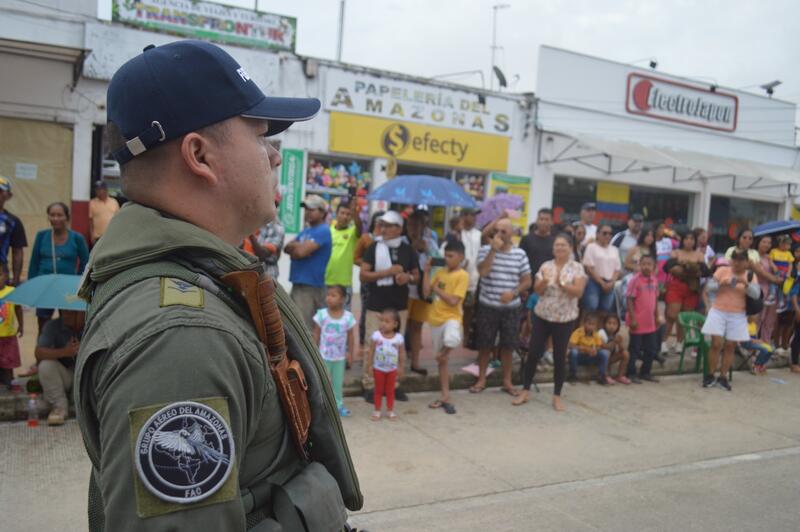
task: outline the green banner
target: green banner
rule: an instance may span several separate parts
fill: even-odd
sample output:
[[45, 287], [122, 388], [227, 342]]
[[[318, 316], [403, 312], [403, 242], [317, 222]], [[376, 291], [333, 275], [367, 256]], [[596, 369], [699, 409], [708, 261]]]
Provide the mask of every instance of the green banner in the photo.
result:
[[301, 218], [301, 208], [303, 179], [304, 151], [295, 149], [282, 149], [282, 159], [280, 183], [282, 192], [282, 200], [280, 205], [279, 216], [286, 233], [297, 233], [302, 229]]
[[112, 0], [112, 17], [114, 21], [141, 27], [149, 30], [231, 44], [267, 48], [294, 52], [297, 28], [297, 18], [195, 0]]

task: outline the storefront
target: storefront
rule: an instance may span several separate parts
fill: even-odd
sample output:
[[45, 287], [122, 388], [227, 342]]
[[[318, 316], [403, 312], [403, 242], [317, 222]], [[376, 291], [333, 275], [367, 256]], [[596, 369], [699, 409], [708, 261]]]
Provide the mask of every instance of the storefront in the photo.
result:
[[[324, 106], [328, 123], [328, 155], [313, 155], [317, 159], [340, 161], [359, 160], [363, 168], [372, 163], [374, 172], [363, 181], [372, 189], [396, 175], [425, 174], [452, 180], [460, 185], [478, 201], [484, 200], [489, 192], [492, 173], [509, 171], [512, 143], [524, 144], [523, 140], [514, 138], [518, 128], [520, 110], [529, 108], [524, 97], [472, 91], [449, 84], [431, 82], [394, 74], [365, 70], [353, 71], [328, 64], [325, 73]], [[449, 211], [438, 207], [432, 214], [435, 229], [443, 236]], [[309, 168], [309, 184], [319, 180], [319, 172], [312, 173]], [[532, 148], [532, 137], [526, 143]], [[318, 190], [312, 186], [306, 192]]]
[[592, 200], [598, 204], [597, 219], [621, 226], [632, 213], [642, 213], [650, 223], [664, 221], [678, 229], [700, 226], [710, 228], [715, 249], [724, 248], [739, 229], [790, 215], [793, 198], [800, 192], [800, 156], [795, 145], [795, 104], [714, 85], [544, 46], [540, 50], [537, 92], [535, 198], [536, 207], [552, 205], [563, 222], [577, 219], [581, 203]]

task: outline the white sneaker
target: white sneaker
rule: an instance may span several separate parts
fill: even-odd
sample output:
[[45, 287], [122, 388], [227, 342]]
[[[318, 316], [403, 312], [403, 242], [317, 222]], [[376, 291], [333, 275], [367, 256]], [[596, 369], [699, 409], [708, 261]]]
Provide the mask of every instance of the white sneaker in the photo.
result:
[[547, 350], [544, 355], [543, 359], [547, 364], [551, 366], [554, 365], [553, 351], [551, 350]]
[[672, 351], [673, 353], [678, 354], [683, 350], [683, 343], [681, 342], [675, 342], [675, 344], [673, 344]]
[[660, 353], [668, 353], [670, 350], [668, 345], [667, 342], [662, 342], [660, 350]]

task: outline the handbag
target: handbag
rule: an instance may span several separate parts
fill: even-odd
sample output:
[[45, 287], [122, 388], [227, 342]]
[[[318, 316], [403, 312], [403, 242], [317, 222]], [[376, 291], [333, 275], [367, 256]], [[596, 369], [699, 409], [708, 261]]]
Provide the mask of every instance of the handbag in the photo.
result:
[[[763, 309], [763, 295], [761, 290], [759, 288], [758, 294], [760, 295], [756, 298], [746, 295], [746, 315], [749, 316], [756, 315], [761, 313]], [[748, 284], [752, 283], [754, 275], [752, 271], [747, 274]]]

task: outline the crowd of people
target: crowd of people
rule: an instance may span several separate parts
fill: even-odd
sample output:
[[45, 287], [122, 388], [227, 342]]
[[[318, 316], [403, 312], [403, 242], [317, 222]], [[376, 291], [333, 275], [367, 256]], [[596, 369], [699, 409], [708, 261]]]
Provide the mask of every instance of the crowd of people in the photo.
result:
[[[663, 223], [648, 226], [640, 213], [631, 215], [624, 230], [615, 234], [610, 224], [595, 225], [596, 205], [584, 203], [578, 221], [554, 225], [552, 210], [542, 209], [517, 246], [514, 226], [505, 215], [478, 229], [475, 210], [466, 209], [451, 217], [443, 240], [432, 229], [426, 206], [376, 212], [365, 229], [353, 218], [354, 205], [343, 200], [332, 214], [325, 198], [311, 194], [304, 200], [305, 228], [289, 243], [278, 219], [258, 229], [241, 244], [244, 250], [261, 258], [269, 274], [277, 278], [281, 252], [291, 257], [291, 296], [313, 334], [329, 372], [341, 416], [351, 415], [341, 398], [345, 371], [361, 357], [364, 398], [375, 405], [372, 418], [395, 420], [394, 399], [408, 400], [398, 385], [405, 371], [428, 375], [420, 360], [423, 327], [428, 326], [440, 382], [440, 397], [429, 405], [453, 415], [456, 411], [449, 390], [448, 355], [460, 345], [477, 352], [477, 377], [469, 392], [480, 393], [486, 388], [490, 366], [502, 368], [502, 388], [517, 406], [526, 404], [538, 368], [554, 366], [553, 408], [561, 411], [563, 383], [577, 381], [580, 366], [594, 366], [600, 385], [657, 383], [651, 368], [669, 354], [684, 352], [680, 312], [704, 314], [702, 333], [711, 338], [703, 386], [732, 390], [727, 376], [737, 348], [748, 354], [752, 373], [763, 375], [774, 352], [791, 352], [791, 370], [800, 374], [800, 281], [800, 249], [788, 235], [755, 237], [750, 229], [741, 230], [733, 246], [718, 255], [709, 244], [707, 230], [676, 232]], [[70, 312], [39, 308], [36, 359], [44, 397], [52, 406], [49, 424], [60, 425], [67, 415], [74, 360], [80, 344], [83, 314]], [[36, 233], [27, 278], [52, 273], [80, 275], [87, 264], [89, 247], [83, 236], [69, 228], [70, 209], [58, 201], [46, 207], [50, 228]], [[22, 222], [2, 207], [11, 196], [11, 181], [0, 177], [0, 298], [8, 294], [21, 281], [22, 253], [28, 242]], [[25, 331], [22, 309], [7, 301], [0, 306], [0, 377], [8, 385], [20, 361], [18, 341]], [[119, 206], [101, 182], [90, 206], [91, 245], [99, 239]], [[351, 310], [354, 266], [360, 278], [361, 313], [356, 317]], [[521, 356], [521, 390], [512, 383], [514, 351]]]
[[[517, 246], [514, 224], [505, 215], [478, 229], [475, 210], [466, 209], [451, 218], [444, 239], [438, 240], [425, 205], [375, 213], [364, 232], [352, 219], [352, 205], [342, 201], [332, 214], [324, 198], [310, 194], [303, 204], [307, 228], [282, 248], [291, 258], [291, 295], [312, 330], [329, 369], [341, 416], [351, 415], [342, 400], [343, 374], [361, 353], [364, 398], [375, 405], [372, 418], [395, 420], [394, 398], [407, 399], [398, 384], [406, 370], [427, 376], [420, 362], [423, 326], [428, 326], [439, 373], [441, 396], [429, 406], [456, 413], [449, 390], [448, 354], [460, 345], [477, 352], [477, 378], [469, 391], [479, 393], [486, 389], [489, 366], [502, 368], [502, 387], [515, 406], [526, 404], [538, 368], [552, 364], [554, 373], [553, 408], [564, 410], [561, 398], [564, 381], [577, 381], [580, 365], [596, 367], [597, 381], [604, 386], [658, 383], [651, 369], [671, 354], [685, 353], [681, 312], [701, 315], [702, 334], [710, 338], [702, 386], [732, 390], [728, 376], [737, 348], [747, 355], [752, 373], [763, 375], [773, 352], [792, 346], [792, 372], [800, 372], [800, 334], [794, 334], [800, 313], [798, 271], [795, 261], [800, 255], [790, 236], [753, 238], [752, 230], [743, 229], [732, 246], [719, 255], [710, 247], [706, 229], [675, 231], [664, 223], [648, 225], [641, 214], [630, 215], [625, 230], [616, 233], [608, 223], [595, 224], [596, 205], [584, 203], [578, 221], [555, 225], [551, 209], [542, 209]], [[357, 318], [351, 311], [353, 265], [359, 269], [362, 311]], [[522, 389], [517, 389], [512, 381], [514, 351], [520, 355]]]
[[[49, 406], [48, 425], [53, 426], [63, 425], [69, 410], [69, 394], [72, 388], [74, 367], [83, 328], [84, 312], [49, 308], [36, 308], [38, 326], [35, 352], [36, 364], [24, 374], [37, 380], [44, 399]], [[25, 281], [49, 274], [81, 275], [88, 263], [89, 246], [83, 235], [70, 228], [70, 207], [62, 202], [54, 202], [47, 206], [45, 211], [50, 228], [39, 231], [35, 234]], [[22, 272], [24, 248], [29, 247], [24, 225], [20, 219], [5, 209], [5, 203], [12, 198], [11, 181], [0, 175], [0, 299], [7, 297], [23, 280]], [[14, 378], [14, 370], [22, 365], [18, 338], [25, 334], [23, 307], [4, 300], [0, 305], [0, 385], [10, 386]], [[117, 200], [109, 195], [107, 183], [100, 181], [95, 184], [96, 196], [89, 201], [89, 233], [92, 246], [103, 235], [111, 219], [120, 208]]]

